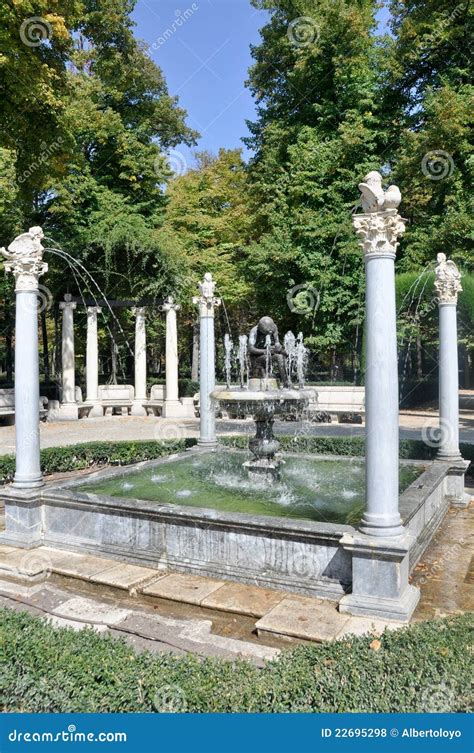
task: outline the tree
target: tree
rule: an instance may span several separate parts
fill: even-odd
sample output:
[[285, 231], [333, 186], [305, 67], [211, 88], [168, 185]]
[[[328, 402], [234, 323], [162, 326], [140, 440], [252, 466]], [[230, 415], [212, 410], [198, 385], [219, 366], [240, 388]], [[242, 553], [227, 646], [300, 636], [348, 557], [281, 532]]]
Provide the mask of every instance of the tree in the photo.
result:
[[242, 159], [241, 150], [229, 150], [221, 149], [216, 157], [206, 152], [195, 154], [196, 166], [184, 175], [176, 177], [171, 181], [167, 194], [168, 202], [165, 219], [158, 236], [163, 239], [167, 238], [167, 244], [173, 244], [175, 254], [185, 261], [186, 275], [182, 275], [183, 300], [189, 300], [197, 289], [197, 284], [205, 272], [211, 271], [218, 284], [220, 294], [236, 320], [248, 320], [249, 310], [253, 303], [254, 286], [245, 271], [248, 261], [246, 250], [253, 228], [248, 195], [249, 189], [246, 167]]
[[262, 43], [251, 51], [256, 62], [250, 71], [249, 85], [258, 103], [258, 120], [249, 126], [252, 135], [248, 142], [257, 152], [250, 170], [259, 238], [251, 250], [252, 271], [262, 292], [260, 309], [275, 313], [285, 326], [304, 329], [309, 343], [319, 350], [354, 351], [362, 314], [363, 260], [351, 226], [350, 216], [357, 198], [357, 184], [370, 169], [379, 168], [382, 138], [379, 129], [380, 116], [377, 106], [377, 52], [373, 36], [375, 3], [371, 0], [355, 3], [342, 0], [286, 1], [254, 0], [255, 6], [271, 11], [270, 21], [261, 31]]
[[402, 246], [401, 269], [415, 270], [434, 263], [437, 252], [442, 251], [466, 268], [472, 267], [472, 197], [473, 160], [470, 133], [473, 103], [472, 66], [468, 51], [473, 29], [472, 5], [468, 2], [429, 0], [394, 0], [390, 5], [393, 37], [384, 41], [386, 67], [383, 93], [389, 156], [394, 178], [402, 188], [403, 200], [402, 210], [410, 222]]

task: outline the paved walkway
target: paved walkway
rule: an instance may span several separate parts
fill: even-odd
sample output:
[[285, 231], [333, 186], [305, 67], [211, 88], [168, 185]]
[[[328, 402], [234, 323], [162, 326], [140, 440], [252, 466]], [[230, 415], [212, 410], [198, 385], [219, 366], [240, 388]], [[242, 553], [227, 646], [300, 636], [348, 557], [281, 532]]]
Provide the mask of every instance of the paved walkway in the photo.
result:
[[[61, 446], [93, 441], [141, 440], [163, 440], [199, 436], [199, 419], [182, 420], [147, 417], [114, 417], [84, 419], [68, 422], [40, 423], [41, 447]], [[400, 415], [400, 437], [410, 439], [420, 439], [428, 427], [437, 427], [438, 417], [436, 411], [402, 411]], [[315, 436], [364, 436], [365, 426], [334, 423], [332, 424], [305, 424], [304, 429], [305, 433]], [[254, 421], [217, 420], [217, 432], [222, 435], [231, 434], [254, 433]], [[461, 441], [474, 443], [474, 411], [462, 411], [460, 417], [461, 429], [460, 433]], [[14, 426], [0, 426], [0, 454], [13, 453], [15, 445], [15, 435]], [[275, 432], [281, 434], [301, 433], [301, 424], [297, 422], [275, 422]]]

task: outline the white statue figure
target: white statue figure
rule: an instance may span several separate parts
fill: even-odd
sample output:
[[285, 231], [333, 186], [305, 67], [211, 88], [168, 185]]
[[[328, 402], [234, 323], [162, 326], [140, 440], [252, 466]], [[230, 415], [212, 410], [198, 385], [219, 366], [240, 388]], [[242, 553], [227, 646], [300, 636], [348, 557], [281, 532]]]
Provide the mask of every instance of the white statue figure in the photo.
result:
[[447, 260], [445, 253], [438, 253], [437, 258], [437, 265], [435, 271], [436, 276], [434, 286], [440, 301], [442, 302], [457, 303], [458, 292], [462, 292], [461, 279], [461, 275], [455, 263], [451, 260]]
[[36, 226], [29, 229], [29, 231], [16, 237], [8, 247], [8, 251], [2, 247], [1, 252], [7, 258], [12, 259], [33, 256], [41, 257], [42, 253], [44, 249], [40, 241], [45, 237], [41, 227]]
[[212, 278], [212, 274], [208, 272], [204, 274], [203, 282], [199, 283], [199, 287], [200, 291], [202, 297], [206, 299], [210, 299], [214, 297], [214, 293], [216, 285]]
[[385, 192], [382, 187], [382, 177], [378, 171], [371, 171], [358, 186], [361, 193], [361, 198], [362, 208], [364, 213], [373, 213], [388, 210], [396, 210], [401, 202], [401, 194], [399, 188], [392, 184]]

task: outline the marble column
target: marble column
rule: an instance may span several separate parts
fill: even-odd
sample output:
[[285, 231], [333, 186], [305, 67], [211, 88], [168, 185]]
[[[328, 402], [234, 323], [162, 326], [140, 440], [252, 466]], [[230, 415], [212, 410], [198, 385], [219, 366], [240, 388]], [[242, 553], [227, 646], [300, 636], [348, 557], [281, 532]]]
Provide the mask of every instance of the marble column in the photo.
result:
[[166, 313], [166, 355], [165, 353], [166, 380], [165, 399], [162, 414], [164, 418], [177, 418], [183, 416], [183, 405], [179, 399], [178, 376], [178, 348], [177, 325], [177, 312], [181, 307], [175, 303], [172, 297], [168, 296], [160, 310]]
[[78, 407], [75, 392], [75, 359], [74, 336], [74, 312], [77, 304], [73, 302], [71, 294], [67, 293], [64, 297], [64, 301], [59, 304], [60, 310], [62, 310], [62, 382], [61, 403], [58, 418], [62, 420], [74, 420], [78, 418]]
[[134, 363], [135, 383], [135, 392], [131, 412], [132, 416], [145, 416], [147, 412], [144, 404], [147, 399], [147, 373], [146, 350], [146, 307], [134, 307], [131, 312], [136, 316], [135, 331], [135, 359]]
[[215, 307], [220, 306], [221, 300], [214, 296], [215, 284], [210, 273], [205, 273], [203, 282], [199, 283], [200, 295], [193, 298], [193, 303], [198, 306], [200, 323], [200, 437], [197, 444], [204, 448], [213, 448], [217, 445], [215, 425], [215, 407], [209, 394], [215, 389], [215, 343], [214, 320]]
[[393, 208], [353, 216], [353, 221], [365, 258], [366, 289], [365, 362], [366, 480], [366, 506], [362, 519], [360, 530], [368, 535], [385, 537], [403, 534], [403, 529], [398, 507], [399, 487], [399, 411], [396, 321], [395, 276], [394, 264], [398, 237], [406, 229], [397, 211]]
[[447, 492], [452, 505], [465, 506], [469, 501], [469, 497], [464, 491], [464, 476], [466, 465], [459, 448], [459, 380], [457, 322], [457, 306], [458, 294], [462, 291], [461, 276], [454, 262], [447, 260], [445, 253], [438, 253], [434, 285], [439, 307], [439, 446], [436, 460], [449, 463], [451, 467], [447, 481]]
[[359, 186], [363, 213], [353, 215], [353, 224], [365, 257], [366, 289], [366, 320], [365, 324], [366, 360], [365, 388], [366, 430], [366, 503], [358, 533], [344, 535], [339, 544], [350, 554], [352, 563], [352, 592], [342, 598], [339, 611], [408, 621], [419, 599], [419, 590], [408, 584], [409, 570], [409, 552], [412, 540], [403, 526], [399, 510], [399, 482], [398, 373], [396, 327], [395, 280], [394, 264], [399, 235], [404, 232], [405, 226], [397, 210], [401, 197], [399, 189], [394, 185], [383, 191], [381, 175], [375, 171], [368, 174]]
[[102, 416], [103, 412], [98, 395], [98, 371], [99, 367], [98, 352], [98, 331], [97, 316], [101, 313], [102, 309], [96, 306], [91, 306], [87, 308], [87, 331], [86, 354], [86, 387], [87, 391], [86, 402], [92, 406], [87, 417]]
[[15, 335], [15, 403], [16, 467], [13, 486], [23, 489], [32, 489], [43, 485], [40, 461], [39, 404], [38, 307], [37, 301], [39, 277], [47, 272], [49, 266], [42, 260], [43, 248], [41, 241], [44, 236], [40, 227], [33, 227], [28, 232], [17, 237], [7, 249], [0, 249], [5, 259], [5, 270], [13, 273], [15, 278], [16, 310]]

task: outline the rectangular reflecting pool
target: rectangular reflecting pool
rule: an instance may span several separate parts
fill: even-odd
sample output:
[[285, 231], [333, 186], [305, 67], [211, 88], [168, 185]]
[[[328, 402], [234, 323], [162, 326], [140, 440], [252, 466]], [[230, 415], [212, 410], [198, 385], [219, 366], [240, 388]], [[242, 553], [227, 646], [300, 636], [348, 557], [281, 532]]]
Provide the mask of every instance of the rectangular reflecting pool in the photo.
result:
[[[170, 458], [156, 467], [114, 476], [80, 486], [79, 490], [98, 496], [128, 498], [198, 508], [208, 508], [223, 512], [231, 512], [355, 525], [360, 521], [364, 508], [365, 481], [364, 464], [360, 459], [332, 459], [286, 456], [279, 480], [269, 484], [265, 479], [250, 479], [242, 465], [247, 456], [243, 452], [223, 451], [213, 453], [193, 453], [186, 457]], [[424, 470], [423, 466], [403, 463], [400, 467], [400, 492], [404, 491]]]

